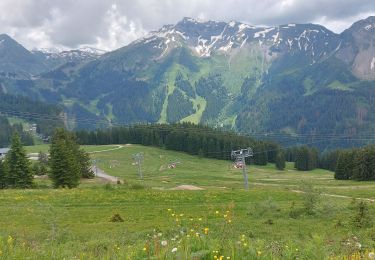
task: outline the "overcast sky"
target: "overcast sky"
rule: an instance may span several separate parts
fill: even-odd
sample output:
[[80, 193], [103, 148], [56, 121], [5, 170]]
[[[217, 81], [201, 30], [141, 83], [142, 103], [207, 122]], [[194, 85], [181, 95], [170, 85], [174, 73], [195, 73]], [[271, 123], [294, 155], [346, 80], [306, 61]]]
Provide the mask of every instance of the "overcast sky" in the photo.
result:
[[353, 22], [375, 14], [375, 0], [219, 0], [0, 0], [0, 33], [6, 33], [28, 48], [48, 48], [55, 47], [75, 48], [85, 45], [96, 47], [100, 49], [109, 50], [121, 47], [140, 37], [144, 36], [149, 30], [158, 30], [162, 25], [175, 23], [185, 17], [189, 17], [207, 20], [214, 20], [227, 21], [234, 20], [254, 25], [278, 25], [288, 23], [319, 23], [336, 32], [340, 32], [350, 26]]

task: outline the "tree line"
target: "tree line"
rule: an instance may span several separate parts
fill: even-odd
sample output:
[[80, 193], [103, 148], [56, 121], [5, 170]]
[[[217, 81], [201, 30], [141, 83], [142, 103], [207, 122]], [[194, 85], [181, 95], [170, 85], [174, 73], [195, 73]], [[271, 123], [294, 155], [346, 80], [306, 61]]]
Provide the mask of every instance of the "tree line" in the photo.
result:
[[280, 168], [285, 168], [285, 157], [281, 150], [281, 148], [277, 143], [269, 141], [262, 141], [230, 132], [214, 129], [207, 126], [197, 125], [190, 123], [182, 123], [178, 124], [139, 125], [123, 127], [114, 127], [109, 129], [92, 131], [82, 130], [75, 133], [80, 144], [91, 145], [122, 144], [130, 143], [163, 148], [170, 150], [181, 151], [192, 155], [223, 160], [231, 160], [231, 151], [239, 149], [251, 147], [254, 152], [253, 158], [248, 158], [248, 163], [253, 163], [259, 165], [265, 165], [269, 162], [274, 164], [278, 159]]
[[371, 145], [363, 148], [357, 149], [344, 150], [339, 153], [335, 175], [335, 179], [346, 180], [357, 180], [361, 181], [370, 180], [375, 180], [375, 145]]

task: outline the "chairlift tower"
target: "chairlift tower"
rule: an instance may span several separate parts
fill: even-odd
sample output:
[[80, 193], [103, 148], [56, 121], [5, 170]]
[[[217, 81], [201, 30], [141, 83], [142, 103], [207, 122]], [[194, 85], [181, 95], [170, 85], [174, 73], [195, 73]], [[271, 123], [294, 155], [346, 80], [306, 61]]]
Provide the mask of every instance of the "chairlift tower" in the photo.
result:
[[253, 150], [250, 148], [246, 148], [248, 149], [232, 150], [231, 154], [231, 158], [234, 159], [236, 164], [240, 164], [242, 167], [243, 172], [245, 189], [248, 190], [248, 177], [247, 172], [245, 159], [248, 157], [252, 157], [253, 155]]
[[142, 152], [138, 152], [140, 153], [133, 154], [133, 159], [134, 159], [136, 166], [137, 164], [138, 173], [140, 178], [143, 179], [142, 168], [141, 170], [141, 165], [144, 159], [144, 153]]

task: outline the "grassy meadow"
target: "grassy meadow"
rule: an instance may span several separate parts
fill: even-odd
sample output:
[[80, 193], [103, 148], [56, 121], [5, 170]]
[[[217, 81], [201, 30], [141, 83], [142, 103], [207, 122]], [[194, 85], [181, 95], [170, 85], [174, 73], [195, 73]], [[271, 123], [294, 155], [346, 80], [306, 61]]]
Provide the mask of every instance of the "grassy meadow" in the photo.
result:
[[[333, 179], [333, 173], [323, 170], [308, 172], [296, 172], [290, 163], [285, 171], [277, 171], [272, 164], [262, 167], [250, 165], [248, 169], [249, 175], [249, 191], [244, 190], [241, 169], [233, 169], [230, 162], [196, 157], [182, 153], [135, 145], [112, 146], [84, 146], [102, 170], [123, 180], [123, 184], [112, 184], [100, 179], [86, 180], [76, 189], [51, 189], [49, 179], [36, 179], [37, 188], [29, 190], [0, 190], [0, 258], [9, 259], [346, 259], [372, 259], [375, 246], [375, 228], [372, 223], [375, 212], [375, 182], [338, 181]], [[144, 180], [139, 179], [131, 154], [144, 152], [143, 168]], [[27, 147], [29, 153], [49, 150], [47, 145]], [[190, 185], [203, 190], [174, 190], [182, 185]], [[176, 168], [168, 169], [170, 163], [176, 163]], [[361, 201], [366, 201], [366, 205], [361, 207]]]

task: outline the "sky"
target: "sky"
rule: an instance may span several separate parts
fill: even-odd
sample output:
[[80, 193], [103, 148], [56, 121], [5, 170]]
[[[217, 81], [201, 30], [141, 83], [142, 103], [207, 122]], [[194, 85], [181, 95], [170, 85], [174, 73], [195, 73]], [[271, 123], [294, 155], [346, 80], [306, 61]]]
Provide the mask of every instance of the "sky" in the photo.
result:
[[253, 25], [260, 25], [271, 26], [292, 23], [318, 23], [337, 33], [341, 32], [354, 22], [375, 14], [375, 0], [234, 0], [0, 0], [0, 34], [5, 33], [11, 36], [28, 49], [54, 48], [69, 49], [89, 46], [104, 50], [112, 50], [122, 47], [154, 30], [161, 28], [164, 24], [173, 24], [185, 17], [206, 20], [229, 21], [233, 20]]

